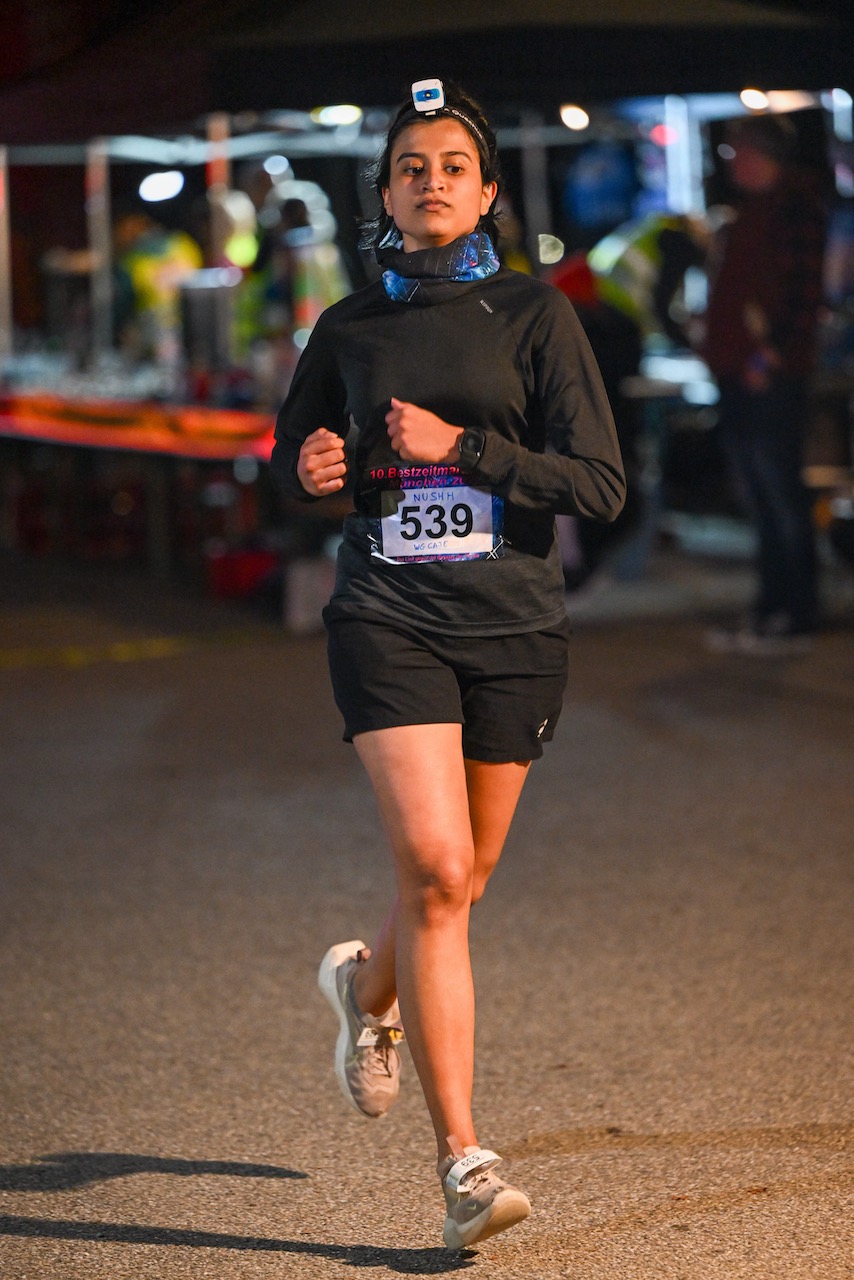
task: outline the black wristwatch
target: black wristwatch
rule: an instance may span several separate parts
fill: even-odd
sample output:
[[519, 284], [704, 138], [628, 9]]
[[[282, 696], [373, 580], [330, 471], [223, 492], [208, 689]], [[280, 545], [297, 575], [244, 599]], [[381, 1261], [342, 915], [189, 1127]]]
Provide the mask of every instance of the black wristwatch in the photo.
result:
[[458, 445], [459, 455], [459, 465], [462, 471], [467, 472], [474, 471], [479, 464], [485, 447], [486, 433], [482, 428], [468, 427], [463, 432]]

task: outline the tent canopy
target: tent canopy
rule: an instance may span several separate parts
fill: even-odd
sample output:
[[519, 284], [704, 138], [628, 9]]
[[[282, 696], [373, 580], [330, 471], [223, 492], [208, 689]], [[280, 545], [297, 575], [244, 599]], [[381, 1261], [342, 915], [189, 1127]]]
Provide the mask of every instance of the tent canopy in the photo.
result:
[[397, 102], [411, 80], [429, 73], [461, 80], [493, 110], [502, 105], [536, 105], [550, 109], [568, 97], [596, 99], [674, 92], [738, 90], [749, 82], [775, 88], [854, 87], [854, 6], [847, 0], [531, 0], [521, 9], [517, 0], [432, 0], [397, 0], [391, 22], [387, 6], [354, 5], [348, 0], [297, 0], [274, 8], [265, 0], [154, 0], [88, 1], [54, 0], [51, 39], [46, 39], [41, 5], [0, 17], [0, 145], [79, 140], [101, 134], [178, 130], [211, 110], [252, 111], [354, 100], [365, 106]]
[[[354, 43], [401, 38], [409, 39], [440, 33], [453, 35], [462, 31], [504, 30], [521, 27], [519, 0], [493, 0], [487, 4], [474, 2], [461, 6], [457, 0], [434, 0], [429, 4], [402, 0], [394, 6], [394, 20], [389, 22], [388, 9], [382, 6], [364, 6], [356, 19], [353, 5], [346, 0], [326, 0], [322, 7], [313, 0], [295, 0], [290, 5], [253, 22], [251, 6], [243, 29], [214, 38], [214, 43], [259, 47], [317, 44], [325, 42]], [[800, 28], [824, 25], [814, 8], [799, 10], [740, 0], [707, 0], [702, 5], [676, 0], [529, 0], [524, 7], [524, 26], [546, 28], [613, 27], [761, 27]]]

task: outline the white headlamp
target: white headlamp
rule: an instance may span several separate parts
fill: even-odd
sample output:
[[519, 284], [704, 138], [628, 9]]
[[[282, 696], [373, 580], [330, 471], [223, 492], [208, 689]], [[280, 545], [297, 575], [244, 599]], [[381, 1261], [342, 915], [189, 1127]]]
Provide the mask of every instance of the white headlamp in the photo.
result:
[[434, 78], [416, 81], [411, 86], [412, 102], [416, 111], [424, 113], [436, 112], [445, 106], [445, 98], [443, 84], [441, 80]]

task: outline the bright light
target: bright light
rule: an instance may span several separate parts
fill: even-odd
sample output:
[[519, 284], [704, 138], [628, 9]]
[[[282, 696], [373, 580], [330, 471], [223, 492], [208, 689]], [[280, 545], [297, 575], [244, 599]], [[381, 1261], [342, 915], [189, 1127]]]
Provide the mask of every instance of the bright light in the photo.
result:
[[174, 198], [182, 189], [184, 185], [184, 176], [180, 171], [172, 170], [149, 174], [139, 185], [139, 197], [146, 202], [157, 202]]
[[850, 94], [845, 90], [836, 88], [832, 90], [831, 98], [834, 132], [837, 138], [844, 141], [851, 141], [854, 136], [854, 102]]
[[551, 265], [560, 261], [565, 251], [565, 245], [560, 239], [550, 234], [539, 234], [538, 239], [538, 254], [541, 265]]
[[314, 109], [311, 113], [311, 117], [314, 122], [327, 126], [343, 126], [357, 124], [362, 118], [363, 113], [360, 107], [350, 104], [340, 104]]
[[572, 131], [583, 131], [589, 126], [590, 122], [589, 114], [582, 107], [572, 104], [565, 104], [560, 107], [560, 117], [563, 124]]
[[699, 122], [692, 112], [687, 99], [681, 95], [666, 95], [664, 102], [664, 119], [661, 123], [663, 130], [659, 144], [665, 151], [665, 174], [668, 208], [675, 213], [686, 213], [704, 205], [702, 140]]
[[651, 129], [649, 134], [650, 140], [660, 147], [666, 147], [671, 145], [677, 141], [678, 134], [675, 128], [666, 124], [658, 124]]
[[816, 95], [802, 91], [769, 91], [767, 96], [770, 109], [775, 112], [782, 113], [808, 109], [819, 104]]
[[278, 177], [287, 172], [290, 168], [290, 164], [287, 158], [282, 155], [272, 155], [265, 160], [263, 166], [264, 170], [272, 177]]
[[235, 266], [241, 268], [248, 268], [255, 261], [258, 251], [258, 242], [255, 236], [249, 232], [242, 232], [233, 235], [227, 240], [224, 251], [227, 259]]
[[229, 267], [203, 268], [193, 272], [192, 283], [193, 288], [212, 288], [233, 287], [241, 283], [243, 276], [241, 270], [234, 266]]
[[750, 88], [746, 88], [739, 95], [742, 103], [748, 110], [755, 111], [762, 111], [768, 108], [769, 102], [768, 96], [761, 90]]
[[730, 162], [735, 156], [735, 150], [729, 143], [722, 143], [718, 145], [717, 150], [718, 155], [723, 159]]

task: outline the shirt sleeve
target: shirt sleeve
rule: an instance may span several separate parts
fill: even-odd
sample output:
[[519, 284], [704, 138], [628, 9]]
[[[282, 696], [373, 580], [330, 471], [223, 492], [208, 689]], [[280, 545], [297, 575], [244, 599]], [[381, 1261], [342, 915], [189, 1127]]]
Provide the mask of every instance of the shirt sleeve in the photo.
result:
[[275, 442], [271, 456], [271, 473], [276, 484], [286, 497], [307, 502], [320, 501], [305, 491], [297, 475], [297, 465], [301, 447], [308, 435], [322, 426], [344, 437], [348, 432], [349, 420], [346, 410], [346, 392], [334, 354], [334, 340], [330, 325], [321, 318], [300, 358], [284, 403], [278, 414], [275, 430]]
[[530, 356], [534, 391], [528, 413], [532, 439], [542, 434], [549, 445], [545, 453], [530, 450], [489, 432], [475, 477], [520, 508], [613, 521], [622, 509], [626, 492], [625, 475], [613, 416], [596, 361], [580, 322], [567, 298], [553, 289], [532, 339]]

